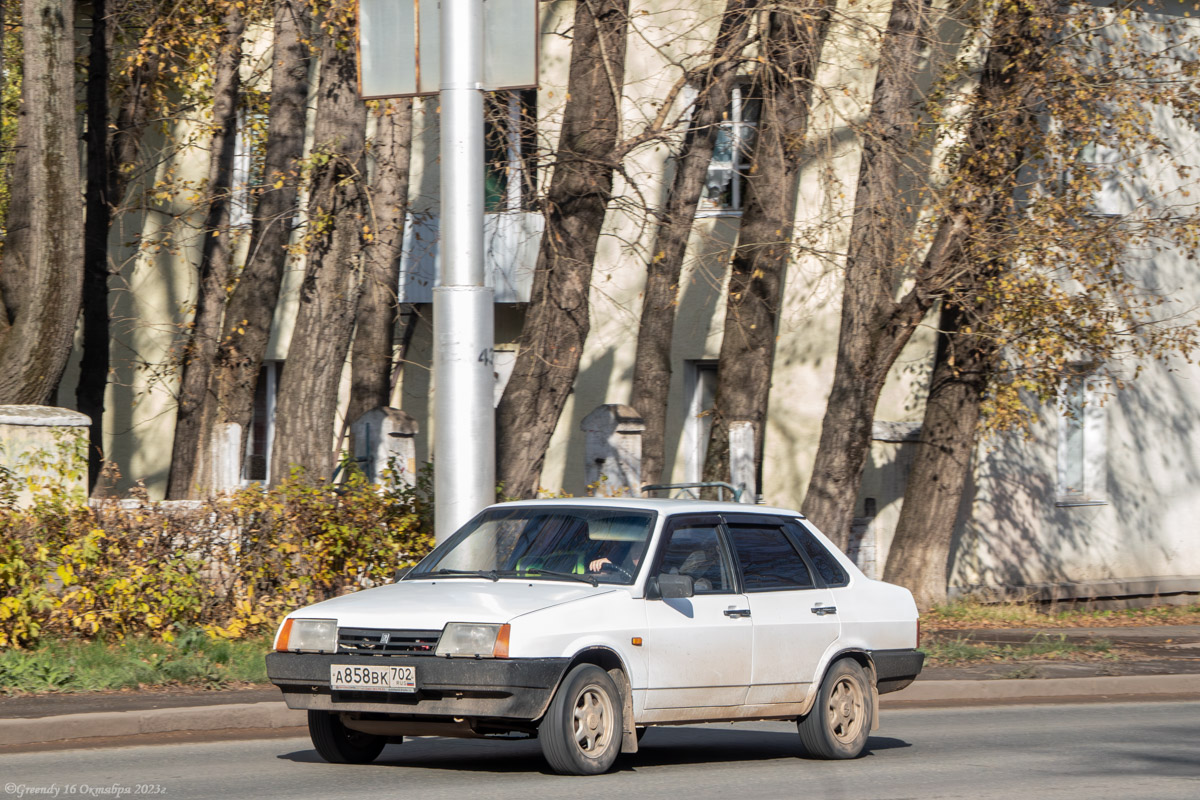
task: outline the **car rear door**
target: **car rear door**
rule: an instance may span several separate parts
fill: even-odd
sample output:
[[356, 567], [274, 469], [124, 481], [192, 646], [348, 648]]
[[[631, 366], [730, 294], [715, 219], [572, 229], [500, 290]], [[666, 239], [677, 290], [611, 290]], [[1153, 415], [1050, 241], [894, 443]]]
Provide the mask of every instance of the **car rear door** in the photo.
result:
[[752, 705], [803, 702], [812, 682], [820, 679], [817, 672], [823, 655], [839, 638], [841, 628], [832, 591], [820, 586], [809, 564], [785, 530], [786, 520], [758, 514], [725, 515], [726, 528], [738, 564], [753, 623], [752, 668], [746, 703]]
[[751, 675], [753, 633], [746, 597], [737, 591], [735, 566], [721, 536], [719, 516], [687, 515], [670, 519], [650, 575], [687, 574], [694, 579], [695, 593], [691, 598], [646, 600], [649, 678], [646, 699], [646, 709], [737, 707], [744, 702]]

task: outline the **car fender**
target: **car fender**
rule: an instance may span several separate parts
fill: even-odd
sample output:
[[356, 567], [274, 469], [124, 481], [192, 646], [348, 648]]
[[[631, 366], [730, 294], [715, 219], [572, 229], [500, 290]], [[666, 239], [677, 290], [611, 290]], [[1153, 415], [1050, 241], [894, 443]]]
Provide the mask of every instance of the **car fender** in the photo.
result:
[[632, 689], [636, 691], [645, 687], [648, 679], [648, 660], [645, 647], [633, 644], [635, 639], [644, 641], [646, 633], [646, 618], [643, 600], [623, 591], [616, 591], [526, 613], [511, 620], [510, 657], [556, 657], [574, 659], [590, 650], [610, 651], [616, 656]]
[[819, 662], [815, 676], [810, 684], [804, 702], [803, 716], [808, 714], [816, 701], [818, 691], [833, 664], [844, 657], [853, 657], [866, 670], [873, 694], [876, 686], [876, 670], [870, 647], [864, 642], [848, 641], [844, 638], [833, 643], [826, 651]]

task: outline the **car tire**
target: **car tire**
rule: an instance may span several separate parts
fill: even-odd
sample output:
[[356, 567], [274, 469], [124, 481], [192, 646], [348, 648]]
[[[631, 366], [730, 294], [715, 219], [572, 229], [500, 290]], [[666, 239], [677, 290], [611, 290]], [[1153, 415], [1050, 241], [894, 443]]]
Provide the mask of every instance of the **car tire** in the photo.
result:
[[388, 741], [387, 737], [355, 731], [345, 727], [338, 715], [325, 710], [308, 710], [308, 726], [312, 742], [318, 753], [328, 762], [342, 764], [363, 764], [372, 762], [381, 752]]
[[560, 774], [581, 775], [602, 774], [610, 769], [621, 749], [622, 735], [622, 705], [619, 692], [614, 682], [604, 670], [592, 664], [580, 664], [567, 673], [553, 698], [539, 727], [538, 736], [544, 756], [552, 769]]
[[859, 757], [865, 748], [875, 713], [874, 696], [863, 668], [853, 659], [846, 658], [836, 662], [829, 668], [821, 685], [813, 707], [807, 715], [799, 719], [797, 724], [803, 747], [811, 757], [826, 759], [849, 759]]

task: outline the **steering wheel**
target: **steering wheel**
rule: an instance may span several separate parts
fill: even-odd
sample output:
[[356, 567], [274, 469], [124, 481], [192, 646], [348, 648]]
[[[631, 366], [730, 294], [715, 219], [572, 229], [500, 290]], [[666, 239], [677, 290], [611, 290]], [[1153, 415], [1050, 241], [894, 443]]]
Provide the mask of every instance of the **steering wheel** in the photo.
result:
[[634, 575], [619, 565], [611, 561], [607, 561], [600, 566], [600, 573], [613, 572], [618, 573], [632, 582], [634, 579]]

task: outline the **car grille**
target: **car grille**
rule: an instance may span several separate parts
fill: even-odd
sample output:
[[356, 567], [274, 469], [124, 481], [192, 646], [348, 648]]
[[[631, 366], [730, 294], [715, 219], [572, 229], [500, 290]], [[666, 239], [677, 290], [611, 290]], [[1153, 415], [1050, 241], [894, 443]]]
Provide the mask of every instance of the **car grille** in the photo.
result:
[[432, 655], [436, 649], [441, 632], [437, 630], [393, 630], [340, 628], [338, 632], [338, 652], [382, 655], [413, 654], [419, 655], [423, 654]]

